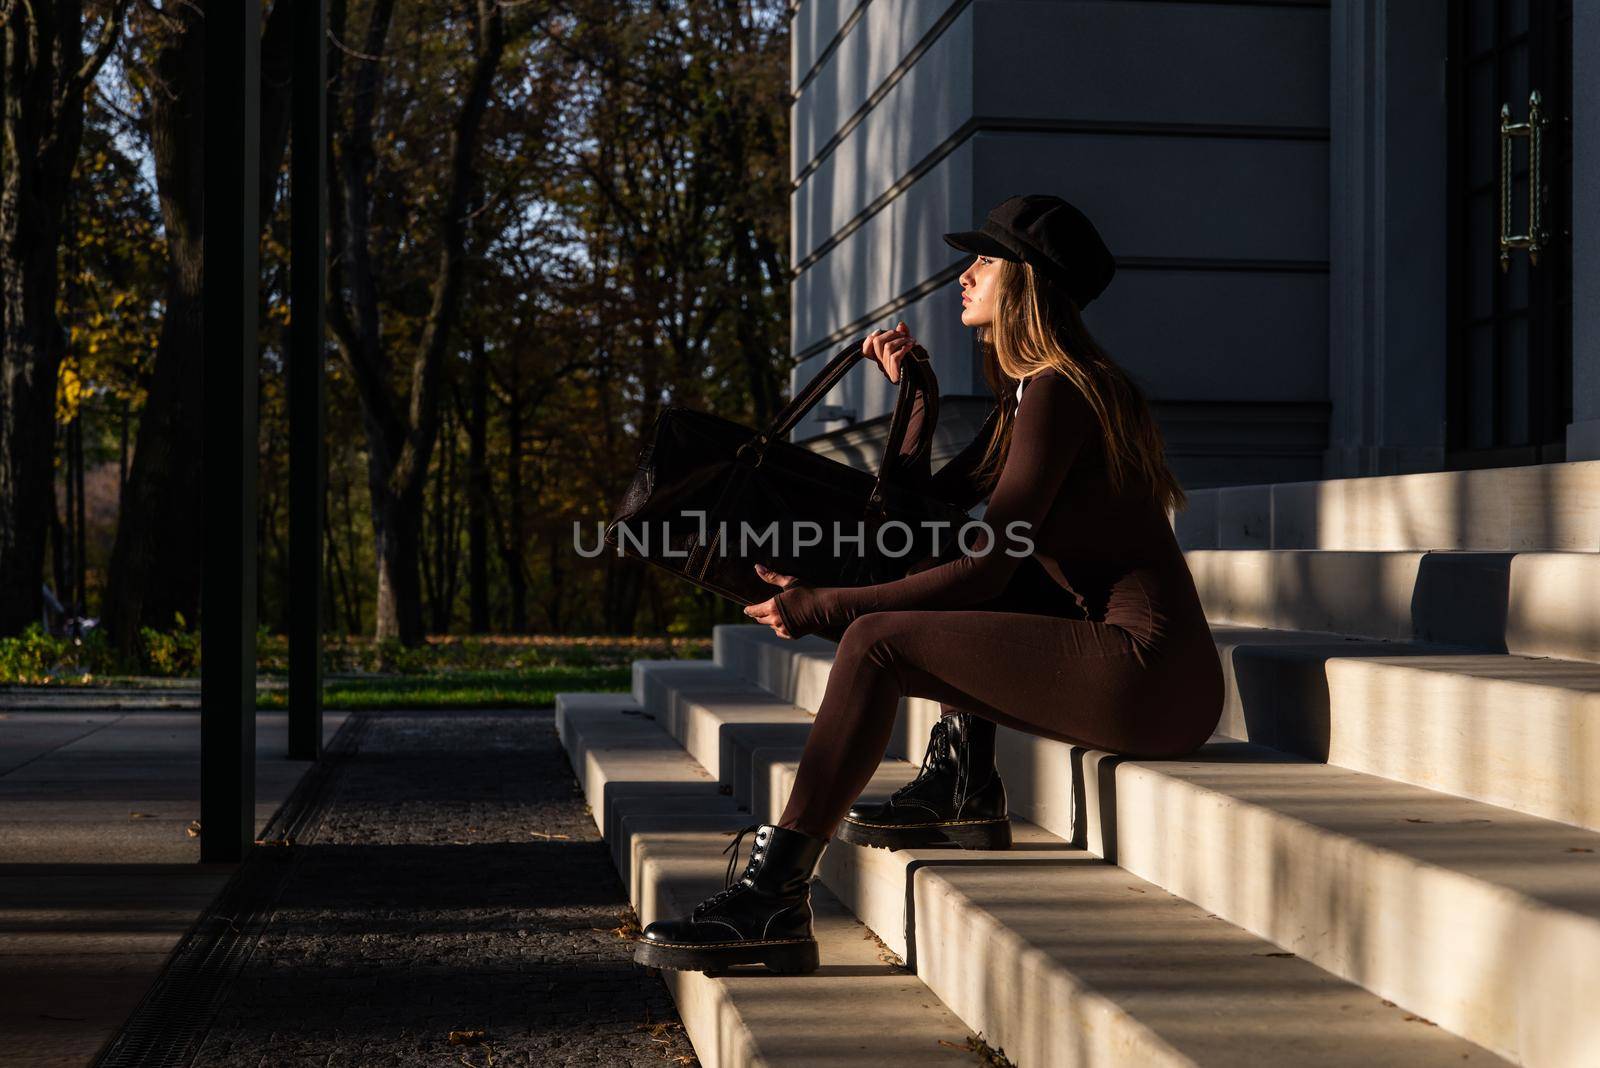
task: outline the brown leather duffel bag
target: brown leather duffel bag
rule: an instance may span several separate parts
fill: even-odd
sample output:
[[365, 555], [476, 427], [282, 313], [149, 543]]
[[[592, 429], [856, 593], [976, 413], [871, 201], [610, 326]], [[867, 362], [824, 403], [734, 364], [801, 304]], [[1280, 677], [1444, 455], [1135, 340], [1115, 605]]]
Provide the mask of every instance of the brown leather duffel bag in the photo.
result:
[[[919, 345], [901, 365], [898, 394], [878, 472], [872, 473], [827, 458], [783, 437], [863, 356], [859, 341], [840, 352], [760, 431], [721, 417], [674, 405], [662, 409], [639, 454], [636, 474], [605, 533], [605, 543], [622, 554], [637, 557], [745, 606], [768, 599], [778, 590], [755, 574], [757, 562], [816, 586], [858, 586], [902, 578], [912, 566], [951, 545], [969, 513], [926, 492], [926, 471], [938, 409], [937, 382]], [[918, 393], [925, 407], [916, 441], [905, 441]]]

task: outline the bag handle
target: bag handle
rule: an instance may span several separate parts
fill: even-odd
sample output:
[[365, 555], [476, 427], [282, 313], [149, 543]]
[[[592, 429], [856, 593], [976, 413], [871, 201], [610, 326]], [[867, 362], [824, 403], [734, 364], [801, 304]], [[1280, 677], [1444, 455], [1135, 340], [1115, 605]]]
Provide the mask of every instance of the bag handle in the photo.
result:
[[[858, 340], [836, 354], [773, 418], [766, 429], [737, 450], [736, 459], [745, 463], [745, 457], [752, 456], [748, 466], [759, 466], [769, 443], [784, 436], [864, 357], [862, 342]], [[936, 395], [926, 370], [930, 358], [921, 344], [913, 346], [910, 359], [902, 361], [897, 397], [885, 446], [868, 500], [868, 511], [884, 515], [883, 490], [886, 476], [909, 428], [914, 385], [923, 385], [928, 405], [925, 427], [936, 417]]]
[[775, 440], [789, 433], [802, 417], [864, 357], [862, 342], [858, 340], [839, 352], [773, 417], [763, 435], [769, 440]]

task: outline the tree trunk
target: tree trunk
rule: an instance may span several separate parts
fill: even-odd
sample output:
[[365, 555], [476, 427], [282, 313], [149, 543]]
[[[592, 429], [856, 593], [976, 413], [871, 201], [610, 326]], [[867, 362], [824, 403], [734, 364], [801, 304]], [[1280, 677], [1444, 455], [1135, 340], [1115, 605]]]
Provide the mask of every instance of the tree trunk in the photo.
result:
[[[501, 5], [495, 0], [477, 0], [473, 64], [450, 135], [450, 180], [439, 218], [441, 241], [428, 309], [407, 369], [408, 389], [403, 395], [395, 386], [391, 342], [382, 335], [377, 270], [371, 247], [377, 106], [381, 95], [388, 36], [397, 0], [375, 0], [353, 76], [345, 81], [343, 52], [330, 56], [330, 75], [345, 97], [340, 112], [349, 125], [334, 135], [336, 176], [329, 187], [337, 253], [328, 270], [335, 299], [330, 301], [328, 319], [360, 397], [368, 442], [369, 476], [379, 575], [375, 636], [412, 645], [423, 642], [420, 566], [421, 512], [430, 459], [438, 434], [440, 381], [450, 336], [456, 322], [465, 267], [463, 249], [478, 137], [506, 40]], [[334, 36], [343, 36], [342, 12], [334, 11]]]
[[166, 306], [146, 401], [139, 424], [109, 569], [103, 607], [104, 625], [117, 650], [130, 651], [139, 626], [170, 627], [180, 613], [192, 627], [198, 621], [202, 517], [198, 504], [201, 495], [202, 333], [203, 91], [204, 55], [203, 14], [191, 7], [177, 9], [184, 28], [157, 51], [155, 77], [166, 90], [151, 93], [149, 135], [168, 250]]
[[636, 616], [642, 590], [642, 566], [637, 559], [608, 555], [603, 603], [604, 625], [607, 633], [629, 635], [634, 633]]
[[47, 537], [53, 511], [53, 453], [56, 384], [66, 342], [55, 312], [59, 276], [58, 255], [66, 194], [81, 144], [86, 91], [118, 36], [126, 0], [120, 0], [105, 14], [100, 35], [90, 55], [83, 54], [83, 16], [81, 0], [62, 0], [46, 7], [10, 5], [0, 36], [0, 97], [5, 151], [0, 152], [0, 635], [16, 633], [40, 617]]
[[424, 640], [420, 562], [422, 504], [419, 489], [406, 494], [391, 493], [378, 476], [381, 464], [373, 463], [369, 465], [369, 485], [371, 493], [378, 575], [376, 636], [379, 640], [396, 639], [406, 646], [421, 645]]
[[514, 357], [510, 364], [506, 406], [507, 450], [506, 484], [508, 488], [508, 516], [500, 537], [500, 553], [509, 588], [509, 630], [513, 633], [525, 633], [528, 628], [527, 610], [528, 592], [525, 559], [525, 523], [522, 463], [524, 439], [524, 399], [519, 365]]
[[547, 562], [549, 589], [546, 605], [546, 612], [548, 627], [552, 633], [562, 633], [566, 622], [564, 611], [566, 573], [563, 563], [570, 548], [566, 538], [569, 532], [559, 529], [552, 529], [549, 536]]
[[468, 473], [468, 569], [470, 629], [473, 634], [483, 634], [490, 630], [487, 559], [487, 502], [490, 492], [487, 447], [488, 356], [482, 334], [473, 338], [473, 352], [469, 372], [470, 395], [467, 422], [469, 442]]
[[[198, 619], [201, 576], [198, 566], [204, 520], [201, 492], [202, 359], [202, 268], [204, 44], [203, 13], [192, 5], [178, 5], [166, 16], [180, 21], [156, 53], [154, 89], [150, 97], [150, 141], [168, 249], [166, 308], [150, 383], [125, 484], [103, 606], [104, 626], [118, 650], [129, 651], [139, 626], [170, 627], [179, 614], [192, 626]], [[269, 15], [262, 42], [261, 226], [268, 227], [287, 139], [290, 0], [276, 0]]]

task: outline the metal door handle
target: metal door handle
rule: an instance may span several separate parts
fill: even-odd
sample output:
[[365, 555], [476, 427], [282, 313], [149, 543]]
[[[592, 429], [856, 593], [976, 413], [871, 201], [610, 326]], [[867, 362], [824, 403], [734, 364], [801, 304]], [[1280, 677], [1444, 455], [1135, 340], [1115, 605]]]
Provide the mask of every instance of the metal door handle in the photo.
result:
[[[1529, 96], [1528, 122], [1512, 124], [1509, 104], [1502, 103], [1500, 115], [1499, 240], [1499, 262], [1503, 273], [1509, 269], [1510, 251], [1515, 248], [1528, 249], [1530, 265], [1537, 266], [1539, 253], [1549, 237], [1543, 226], [1542, 151], [1543, 130], [1548, 121], [1541, 108], [1541, 93], [1534, 89]], [[1513, 138], [1526, 137], [1529, 141], [1529, 181], [1528, 232], [1519, 236], [1510, 233], [1512, 207], [1511, 178]]]

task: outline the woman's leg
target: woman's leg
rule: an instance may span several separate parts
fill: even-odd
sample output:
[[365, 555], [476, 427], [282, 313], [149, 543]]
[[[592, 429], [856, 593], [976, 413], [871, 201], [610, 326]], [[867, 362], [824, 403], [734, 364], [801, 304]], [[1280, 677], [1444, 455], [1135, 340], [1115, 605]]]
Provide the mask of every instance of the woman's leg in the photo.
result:
[[950, 709], [974, 712], [988, 720], [1057, 739], [1118, 752], [1162, 752], [1174, 745], [1173, 726], [1183, 727], [1184, 716], [1160, 715], [1160, 730], [1145, 738], [1138, 729], [1143, 704], [1159, 696], [1184, 701], [1185, 686], [1198, 695], [1193, 721], [1204, 717], [1208, 687], [1174, 675], [1167, 667], [1187, 670], [1191, 660], [1172, 665], [1150, 664], [1125, 630], [1109, 624], [1006, 611], [897, 611], [862, 615], [844, 630], [815, 723], [804, 748], [795, 784], [778, 826], [828, 838], [881, 762], [901, 695], [936, 699]]

